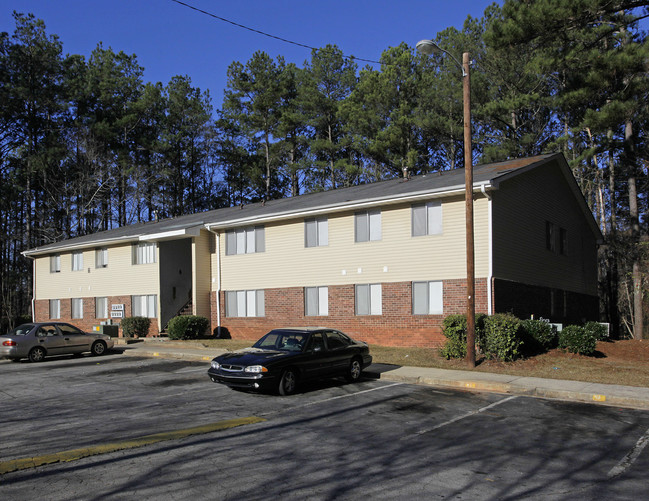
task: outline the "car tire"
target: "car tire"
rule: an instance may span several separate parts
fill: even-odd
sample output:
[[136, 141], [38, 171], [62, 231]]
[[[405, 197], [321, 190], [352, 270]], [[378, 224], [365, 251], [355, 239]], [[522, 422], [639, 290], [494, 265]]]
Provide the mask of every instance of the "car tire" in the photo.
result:
[[361, 362], [359, 358], [353, 358], [349, 366], [347, 371], [346, 376], [347, 381], [351, 383], [359, 380], [361, 375], [362, 370], [362, 366]]
[[287, 396], [295, 393], [297, 386], [297, 376], [296, 372], [292, 369], [286, 369], [283, 373], [280, 379], [278, 386], [278, 393], [282, 396]]
[[92, 344], [91, 348], [91, 352], [93, 356], [99, 356], [105, 354], [107, 347], [106, 343], [102, 341], [96, 341]]
[[31, 363], [32, 362], [40, 362], [45, 358], [46, 354], [46, 353], [45, 349], [39, 346], [37, 346], [33, 348], [29, 351], [28, 357]]

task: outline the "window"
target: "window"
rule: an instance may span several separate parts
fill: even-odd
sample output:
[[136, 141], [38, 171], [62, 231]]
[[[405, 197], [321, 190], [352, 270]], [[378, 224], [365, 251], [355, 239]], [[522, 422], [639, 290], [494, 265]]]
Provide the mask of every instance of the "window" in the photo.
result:
[[132, 261], [135, 265], [156, 263], [156, 242], [146, 242], [144, 243], [138, 243], [133, 246], [133, 259]]
[[559, 253], [562, 255], [567, 255], [567, 230], [563, 228], [560, 228], [559, 233]]
[[550, 251], [555, 253], [556, 247], [555, 227], [553, 223], [546, 221], [546, 249]]
[[53, 273], [59, 273], [61, 270], [61, 259], [60, 254], [57, 254], [50, 256], [50, 272]]
[[262, 317], [265, 315], [264, 298], [264, 290], [244, 290], [242, 291], [226, 291], [225, 295], [226, 303], [226, 316], [231, 317]]
[[328, 246], [328, 220], [325, 216], [324, 218], [317, 218], [305, 219], [305, 247]]
[[59, 319], [60, 317], [60, 300], [58, 299], [53, 299], [49, 300], [49, 315], [50, 319]]
[[108, 304], [107, 297], [96, 297], [95, 300], [95, 318], [99, 319], [103, 319], [108, 318]]
[[374, 210], [361, 212], [355, 214], [355, 242], [379, 241], [382, 237], [381, 232], [381, 210]]
[[71, 315], [73, 319], [83, 319], [83, 298], [72, 298], [71, 301]]
[[425, 204], [417, 205], [412, 205], [412, 236], [417, 236], [441, 234], [442, 232], [442, 207], [441, 202], [430, 202]]
[[381, 284], [365, 284], [363, 285], [356, 285], [355, 302], [355, 309], [356, 315], [382, 315], [382, 293]]
[[329, 350], [342, 349], [352, 344], [352, 340], [345, 335], [336, 331], [326, 332], [327, 346]]
[[413, 282], [412, 287], [412, 296], [413, 314], [418, 315], [422, 315], [443, 314], [443, 283], [440, 281], [431, 281], [429, 282]]
[[74, 251], [76, 252], [72, 252], [71, 256], [72, 262], [72, 271], [82, 271], [83, 269], [83, 253], [80, 251]]
[[265, 232], [263, 226], [255, 226], [257, 227], [240, 228], [226, 231], [226, 255], [244, 254], [265, 252]]
[[157, 318], [157, 295], [134, 295], [132, 298], [132, 315], [136, 316], [152, 318]]
[[305, 316], [328, 316], [328, 287], [305, 287]]
[[95, 249], [95, 268], [106, 268], [108, 265], [108, 249], [106, 248]]

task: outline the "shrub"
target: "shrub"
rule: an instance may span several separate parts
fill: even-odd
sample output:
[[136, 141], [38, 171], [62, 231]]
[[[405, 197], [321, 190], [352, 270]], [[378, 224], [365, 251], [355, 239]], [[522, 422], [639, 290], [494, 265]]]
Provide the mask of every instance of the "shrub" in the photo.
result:
[[563, 329], [559, 334], [559, 348], [572, 353], [589, 356], [595, 353], [597, 339], [591, 331], [587, 331], [584, 327], [574, 325], [570, 325], [563, 328]]
[[127, 317], [122, 319], [120, 323], [123, 333], [123, 337], [146, 337], [148, 333], [151, 321], [150, 318], [144, 317], [139, 317]]
[[585, 324], [584, 327], [587, 332], [594, 336], [597, 341], [605, 341], [609, 339], [609, 334], [607, 326], [595, 321], [590, 321]]
[[[461, 314], [454, 314], [446, 317], [443, 322], [443, 333], [447, 340], [440, 352], [441, 356], [447, 359], [456, 358], [466, 358], [467, 344], [466, 335], [467, 325], [466, 316]], [[484, 320], [487, 316], [483, 314], [477, 314], [475, 320], [475, 336], [478, 343], [483, 336], [484, 328]]]
[[172, 318], [168, 325], [169, 339], [198, 339], [204, 335], [209, 326], [209, 320], [203, 316], [183, 315]]
[[482, 347], [484, 355], [488, 358], [493, 358], [505, 361], [511, 361], [515, 360], [521, 356], [522, 341], [520, 332], [521, 322], [518, 318], [510, 314], [497, 314], [486, 318], [484, 322], [484, 344]]
[[546, 352], [556, 347], [558, 342], [558, 336], [555, 327], [546, 321], [535, 319], [526, 319], [521, 322], [522, 333], [521, 334], [524, 345], [524, 352], [528, 355], [534, 355]]

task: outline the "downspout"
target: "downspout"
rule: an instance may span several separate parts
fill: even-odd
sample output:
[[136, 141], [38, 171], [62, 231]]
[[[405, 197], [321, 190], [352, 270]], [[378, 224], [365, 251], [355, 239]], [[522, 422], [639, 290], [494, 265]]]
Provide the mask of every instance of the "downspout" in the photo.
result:
[[492, 198], [486, 191], [484, 184], [480, 186], [482, 194], [488, 199], [488, 266], [487, 289], [487, 315], [493, 315], [493, 306], [492, 302], [493, 286], [492, 284], [493, 280], [493, 244], [492, 203]]
[[32, 322], [36, 322], [35, 315], [35, 307], [36, 285], [36, 262], [35, 258], [29, 258], [32, 259], [32, 280], [33, 282], [32, 287], [33, 285], [31, 304]]
[[216, 236], [216, 250], [215, 248], [217, 263], [216, 271], [217, 279], [216, 299], [217, 319], [217, 337], [220, 337], [221, 323], [221, 310], [220, 303], [221, 281], [221, 269], [220, 246], [220, 232], [212, 230], [208, 227], [206, 228]]

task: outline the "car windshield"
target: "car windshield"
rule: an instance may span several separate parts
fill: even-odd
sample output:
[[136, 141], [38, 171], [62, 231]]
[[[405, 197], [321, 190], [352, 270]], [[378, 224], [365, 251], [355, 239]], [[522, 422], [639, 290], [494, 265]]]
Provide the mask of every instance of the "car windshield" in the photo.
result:
[[271, 331], [253, 345], [254, 348], [285, 351], [294, 352], [301, 352], [306, 342], [308, 336], [304, 333], [292, 331]]
[[8, 334], [8, 335], [13, 336], [22, 336], [26, 335], [33, 329], [34, 325], [35, 324], [22, 324], [12, 329]]

